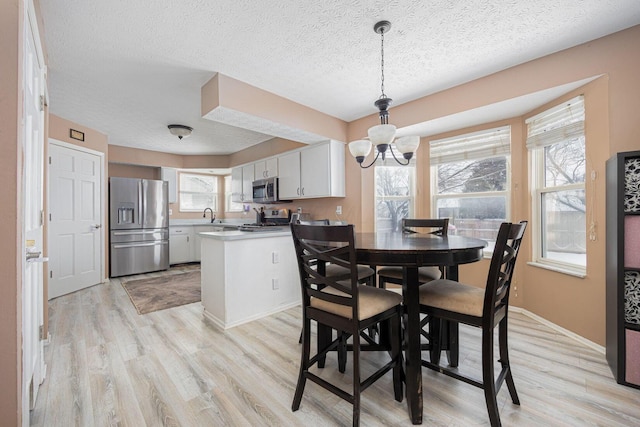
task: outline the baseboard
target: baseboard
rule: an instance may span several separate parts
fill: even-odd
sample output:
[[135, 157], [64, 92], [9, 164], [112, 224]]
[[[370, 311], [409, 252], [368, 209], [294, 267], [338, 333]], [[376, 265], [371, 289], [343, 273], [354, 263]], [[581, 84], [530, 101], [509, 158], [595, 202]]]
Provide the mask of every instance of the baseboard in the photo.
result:
[[291, 303], [280, 306], [274, 309], [251, 316], [238, 321], [232, 322], [225, 322], [215, 316], [210, 312], [205, 309], [203, 311], [203, 316], [208, 320], [221, 329], [224, 330], [247, 323], [257, 320], [261, 318], [266, 317], [271, 315], [300, 305], [300, 301], [296, 301]]
[[525, 309], [514, 306], [510, 306], [509, 311], [520, 313], [564, 335], [575, 340], [588, 347], [604, 355], [606, 351], [605, 347], [591, 341], [575, 333], [557, 325]]

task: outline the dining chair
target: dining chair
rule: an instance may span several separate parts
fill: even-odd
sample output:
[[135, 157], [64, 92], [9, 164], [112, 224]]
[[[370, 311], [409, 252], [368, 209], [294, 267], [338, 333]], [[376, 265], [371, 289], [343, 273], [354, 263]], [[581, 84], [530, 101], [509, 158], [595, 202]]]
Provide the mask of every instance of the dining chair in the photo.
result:
[[[441, 236], [447, 236], [448, 228], [449, 218], [435, 219], [413, 219], [403, 218], [401, 225], [403, 233], [417, 233], [416, 229], [428, 229], [428, 233]], [[402, 285], [403, 275], [403, 268], [389, 266], [378, 269], [378, 273], [379, 287], [386, 288], [386, 283], [392, 283], [398, 285]], [[442, 267], [432, 266], [427, 266], [418, 268], [418, 279], [420, 284], [441, 278], [444, 272]]]
[[[457, 369], [442, 366], [438, 363], [422, 360], [422, 365], [454, 378], [483, 389], [490, 422], [493, 427], [501, 425], [496, 396], [503, 382], [506, 381], [512, 401], [516, 406], [520, 404], [513, 379], [509, 359], [507, 337], [507, 324], [510, 288], [517, 257], [528, 221], [522, 221], [518, 224], [504, 223], [500, 226], [490, 265], [485, 290], [480, 288], [445, 279], [434, 280], [421, 286], [419, 291], [420, 311], [428, 315], [433, 325], [442, 320], [461, 323], [482, 329], [482, 381], [461, 374]], [[494, 329], [498, 327], [500, 373], [496, 380], [494, 374]], [[432, 337], [431, 346], [438, 346], [438, 337]]]
[[[359, 425], [360, 411], [360, 394], [388, 371], [393, 370], [394, 397], [398, 402], [403, 401], [402, 372], [401, 333], [400, 321], [402, 297], [396, 293], [359, 283], [356, 259], [354, 225], [319, 226], [292, 224], [291, 228], [299, 270], [302, 296], [303, 337], [300, 370], [292, 406], [293, 411], [299, 410], [307, 378], [353, 405], [353, 426]], [[353, 372], [352, 391], [347, 392], [310, 370], [315, 364], [324, 359], [329, 351], [337, 350], [341, 347], [351, 349], [353, 353], [352, 368]], [[361, 353], [365, 351], [380, 351], [390, 356], [390, 361], [365, 379], [361, 380], [360, 363]], [[318, 328], [329, 328], [338, 331], [337, 338], [327, 343], [318, 342], [316, 354], [311, 356], [311, 320], [318, 324]], [[390, 338], [388, 343], [360, 342], [361, 332], [378, 323], [387, 330]], [[344, 274], [330, 276], [325, 274], [322, 265], [328, 263], [334, 264], [343, 268]], [[351, 337], [353, 342], [347, 346], [346, 341]]]

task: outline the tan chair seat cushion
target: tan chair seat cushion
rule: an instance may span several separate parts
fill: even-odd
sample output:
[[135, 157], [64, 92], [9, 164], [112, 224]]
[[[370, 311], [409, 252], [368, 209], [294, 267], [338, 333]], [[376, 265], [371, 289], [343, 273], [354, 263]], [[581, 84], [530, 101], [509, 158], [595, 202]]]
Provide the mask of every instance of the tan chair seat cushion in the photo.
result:
[[[359, 296], [358, 305], [358, 312], [359, 320], [367, 319], [383, 312], [401, 303], [402, 301], [402, 296], [396, 293], [366, 285], [358, 285], [358, 292]], [[352, 319], [352, 312], [351, 307], [325, 301], [318, 298], [311, 298], [310, 305], [315, 308], [335, 314], [348, 319]], [[349, 295], [332, 287], [326, 287], [323, 291], [331, 294], [343, 296]], [[350, 283], [342, 283], [347, 287]]]
[[484, 294], [484, 290], [473, 286], [463, 284], [452, 280], [441, 279], [432, 281], [423, 285], [419, 289], [419, 298], [420, 304], [450, 311], [474, 316], [481, 317], [483, 312]]
[[[349, 269], [340, 266], [335, 264], [327, 264], [325, 268], [325, 273], [327, 277], [331, 277], [345, 274], [349, 274]], [[361, 281], [374, 275], [375, 275], [375, 271], [371, 268], [367, 266], [363, 265], [357, 265], [358, 281]]]
[[[420, 267], [418, 270], [418, 279], [420, 283], [425, 283], [434, 280], [440, 279], [441, 275], [441, 272], [439, 268], [434, 266], [429, 267]], [[403, 280], [403, 271], [402, 267], [384, 267], [378, 270], [378, 275], [381, 276], [399, 280]]]

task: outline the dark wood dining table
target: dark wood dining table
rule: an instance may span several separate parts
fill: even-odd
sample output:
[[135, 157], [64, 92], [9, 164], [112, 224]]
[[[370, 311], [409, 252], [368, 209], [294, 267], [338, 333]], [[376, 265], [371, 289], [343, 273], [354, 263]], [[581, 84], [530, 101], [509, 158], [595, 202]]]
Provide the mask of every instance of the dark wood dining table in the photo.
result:
[[483, 250], [488, 244], [483, 240], [458, 236], [438, 236], [430, 234], [393, 232], [378, 232], [376, 233], [356, 233], [356, 253], [358, 263], [373, 266], [402, 266], [404, 273], [402, 289], [405, 308], [404, 316], [405, 334], [405, 362], [406, 392], [409, 411], [413, 424], [421, 424], [423, 412], [421, 360], [421, 334], [419, 300], [418, 268], [424, 266], [444, 266], [446, 270], [446, 278], [453, 280], [458, 280], [458, 265], [476, 262], [483, 258]]

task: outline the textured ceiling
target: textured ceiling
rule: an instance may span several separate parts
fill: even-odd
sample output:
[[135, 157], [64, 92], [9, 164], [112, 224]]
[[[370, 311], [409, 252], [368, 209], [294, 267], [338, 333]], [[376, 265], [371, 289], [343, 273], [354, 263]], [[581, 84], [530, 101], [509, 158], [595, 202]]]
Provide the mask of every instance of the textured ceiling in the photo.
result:
[[[50, 112], [108, 134], [110, 144], [184, 154], [229, 154], [266, 140], [277, 133], [258, 133], [244, 129], [242, 117], [228, 113], [219, 113], [235, 126], [200, 118], [200, 87], [217, 72], [347, 121], [376, 112], [373, 103], [380, 91], [379, 61], [380, 37], [372, 31], [374, 23], [382, 19], [392, 21], [392, 29], [385, 37], [385, 91], [397, 105], [632, 26], [640, 23], [640, 2], [636, 0], [485, 0], [463, 1], [439, 0], [334, 0], [312, 1], [290, 0], [187, 0], [153, 1], [41, 0], [49, 67]], [[170, 122], [193, 126], [193, 135], [180, 142], [165, 129]]]

